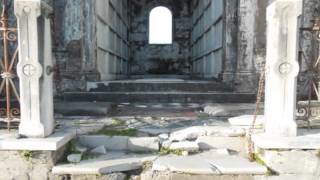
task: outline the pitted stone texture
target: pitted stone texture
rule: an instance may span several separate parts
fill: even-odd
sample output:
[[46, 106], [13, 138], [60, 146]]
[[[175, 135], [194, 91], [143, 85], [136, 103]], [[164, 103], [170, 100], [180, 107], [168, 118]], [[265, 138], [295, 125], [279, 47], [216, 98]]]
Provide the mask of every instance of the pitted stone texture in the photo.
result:
[[123, 173], [111, 173], [113, 174], [101, 175], [75, 175], [71, 176], [71, 179], [74, 180], [125, 180], [127, 179], [127, 175]]
[[66, 148], [62, 148], [57, 151], [35, 151], [31, 152], [32, 156], [29, 160], [23, 154], [29, 152], [17, 151], [1, 151], [0, 156], [0, 180], [7, 180], [11, 179], [18, 180], [27, 180], [31, 179], [33, 180], [54, 179], [53, 175], [51, 174], [51, 170], [54, 165], [58, 161], [60, 161], [64, 154]]
[[317, 155], [318, 151], [305, 151], [301, 150], [283, 151], [279, 151], [265, 150], [261, 157], [269, 168], [275, 171], [280, 174], [318, 174], [320, 175], [320, 159]]

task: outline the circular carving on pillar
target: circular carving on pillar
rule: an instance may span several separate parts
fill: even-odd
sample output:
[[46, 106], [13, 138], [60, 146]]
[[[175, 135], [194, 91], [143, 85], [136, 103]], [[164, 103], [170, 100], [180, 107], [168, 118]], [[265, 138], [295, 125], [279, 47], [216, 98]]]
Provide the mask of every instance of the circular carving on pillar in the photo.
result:
[[285, 75], [290, 74], [292, 72], [293, 68], [291, 63], [285, 62], [283, 64], [282, 62], [279, 66], [279, 70], [280, 74]]
[[36, 72], [36, 67], [34, 65], [30, 64], [27, 64], [23, 66], [23, 71], [24, 75], [28, 76], [29, 77], [33, 76]]
[[24, 6], [23, 11], [26, 13], [30, 13], [31, 9], [29, 6]]

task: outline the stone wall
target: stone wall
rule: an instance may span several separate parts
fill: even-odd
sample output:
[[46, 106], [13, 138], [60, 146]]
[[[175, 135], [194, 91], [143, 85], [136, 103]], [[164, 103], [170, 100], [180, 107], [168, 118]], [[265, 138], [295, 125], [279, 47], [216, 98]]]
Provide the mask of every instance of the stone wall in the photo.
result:
[[218, 79], [222, 72], [222, 66], [224, 59], [225, 52], [224, 45], [224, 34], [225, 26], [224, 19], [225, 21], [224, 15], [225, 7], [224, 0], [211, 0], [207, 1], [193, 1], [192, 8], [193, 6], [192, 19], [191, 47], [192, 51], [192, 65], [193, 75], [204, 78], [214, 78]]
[[239, 0], [238, 21], [238, 50], [237, 54], [238, 58], [236, 66], [237, 66], [236, 75], [234, 85], [237, 91], [246, 92], [254, 92], [257, 87], [257, 82], [262, 65], [265, 61], [266, 53], [266, 10], [268, 1], [247, 0]]
[[[183, 0], [165, 0], [161, 1], [155, 0], [130, 0], [129, 3], [131, 22], [130, 32], [130, 40], [131, 44], [130, 49], [131, 56], [130, 57], [130, 74], [190, 74], [191, 65], [190, 62], [190, 37], [191, 23], [190, 19], [191, 15], [189, 1]], [[173, 43], [170, 45], [148, 45], [148, 28], [149, 14], [152, 9], [158, 6], [164, 6], [170, 9], [173, 14]]]
[[31, 180], [57, 179], [51, 173], [52, 167], [59, 161], [60, 161], [64, 154], [65, 148], [61, 148], [60, 150], [54, 152], [48, 151], [37, 151], [33, 152], [29, 151], [0, 151], [0, 180], [26, 180], [33, 179]]
[[108, 80], [119, 79], [127, 76], [128, 69], [129, 44], [128, 37], [128, 29], [129, 25], [128, 16], [128, 7], [127, 0], [96, 0], [95, 17], [96, 15], [97, 51], [97, 65], [100, 76], [100, 80]]
[[96, 67], [96, 55], [95, 51], [96, 47], [96, 41], [94, 40], [95, 34], [95, 26], [94, 5], [93, 1], [63, 0], [59, 1], [54, 1], [54, 14], [53, 18], [54, 22], [54, 53], [57, 61], [57, 65], [59, 72], [56, 76], [57, 87], [59, 91], [76, 90], [81, 90], [85, 89], [85, 82], [88, 80], [98, 80], [98, 75]]

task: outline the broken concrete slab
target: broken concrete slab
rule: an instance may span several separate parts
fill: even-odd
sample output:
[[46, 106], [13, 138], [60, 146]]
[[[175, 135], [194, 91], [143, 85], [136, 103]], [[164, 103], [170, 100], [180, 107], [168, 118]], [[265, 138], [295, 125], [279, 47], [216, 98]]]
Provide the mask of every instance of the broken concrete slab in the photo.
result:
[[157, 158], [157, 156], [151, 155], [136, 155], [130, 154], [117, 158], [109, 159], [105, 159], [101, 158], [89, 160], [84, 160], [77, 164], [68, 164], [58, 165], [54, 167], [53, 166], [52, 173], [55, 174], [64, 174], [79, 175], [84, 174], [82, 175], [97, 174], [95, 175], [107, 174], [115, 172], [123, 172], [140, 169], [143, 165], [143, 162], [150, 161], [152, 161]]
[[[252, 126], [253, 120], [254, 120], [254, 116], [252, 115], [244, 115], [240, 116], [234, 117], [228, 119], [229, 123], [233, 126]], [[263, 115], [259, 115], [256, 117], [255, 126], [257, 127], [261, 127], [264, 123], [264, 117]]]
[[159, 151], [160, 147], [159, 146], [159, 138], [157, 137], [140, 137], [138, 138], [129, 138], [128, 141], [128, 150], [134, 152], [144, 152]]
[[123, 151], [128, 149], [128, 141], [129, 137], [125, 136], [110, 136], [98, 135], [96, 136], [90, 135], [79, 136], [79, 143], [90, 148], [95, 148], [99, 146], [106, 146], [104, 147], [108, 150], [116, 150]]
[[[255, 110], [255, 104], [253, 103], [213, 103], [215, 104], [210, 104], [206, 106], [205, 105], [204, 112], [212, 116], [223, 117], [230, 117], [239, 116], [245, 114], [253, 114]], [[263, 111], [263, 106], [260, 111], [261, 114]]]
[[166, 171], [177, 172], [193, 174], [220, 174], [218, 170], [213, 166], [208, 163], [206, 163], [204, 159], [198, 156], [183, 156], [167, 155], [169, 156], [164, 156], [160, 157], [153, 163], [152, 170], [157, 171]]
[[179, 130], [172, 133], [171, 134], [169, 139], [172, 141], [177, 141], [194, 140], [202, 136], [211, 136], [230, 137], [240, 137], [245, 136], [246, 132], [247, 131], [243, 128], [226, 126], [193, 126], [195, 127], [191, 127]]
[[204, 137], [200, 137], [195, 141], [198, 143], [200, 150], [204, 150], [217, 149], [224, 148], [229, 149], [233, 151], [239, 152], [240, 154], [245, 155], [246, 153], [246, 142], [245, 138], [241, 137], [225, 137], [207, 136], [202, 136]]
[[171, 133], [169, 139], [172, 141], [179, 141], [190, 140], [194, 140], [198, 138], [200, 136], [204, 136], [206, 135], [206, 131], [204, 127], [196, 126], [195, 127], [191, 127], [176, 131]]
[[239, 156], [230, 155], [226, 155], [212, 151], [207, 152], [191, 156], [177, 156], [173, 155], [163, 156], [154, 161], [152, 169], [154, 171], [165, 171], [185, 173], [196, 174], [237, 174], [260, 175], [267, 173], [267, 168], [258, 164], [254, 162], [250, 162], [246, 159]]
[[197, 142], [183, 141], [181, 142], [174, 142], [170, 145], [170, 149], [173, 150], [181, 150], [190, 152], [194, 152], [199, 151], [199, 147]]

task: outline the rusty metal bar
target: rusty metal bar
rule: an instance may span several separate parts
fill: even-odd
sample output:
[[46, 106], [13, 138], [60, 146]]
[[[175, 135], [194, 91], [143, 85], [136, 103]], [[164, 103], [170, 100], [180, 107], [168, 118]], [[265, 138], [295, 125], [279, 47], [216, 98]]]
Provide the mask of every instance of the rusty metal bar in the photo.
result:
[[17, 37], [17, 29], [15, 28], [9, 27], [9, 17], [8, 10], [11, 3], [6, 0], [2, 0], [2, 10], [0, 18], [0, 34], [2, 42], [3, 50], [2, 48], [3, 58], [1, 64], [1, 75], [2, 81], [0, 87], [0, 94], [5, 96], [5, 107], [0, 110], [5, 117], [1, 120], [7, 123], [8, 131], [11, 127], [11, 123], [15, 115], [19, 114], [20, 110], [16, 108], [12, 107], [12, 93], [19, 102], [20, 98], [16, 87], [13, 80], [16, 76], [17, 77], [14, 73], [15, 67], [14, 68], [17, 57], [18, 51], [18, 46], [12, 55], [10, 53], [10, 43], [16, 43]]

